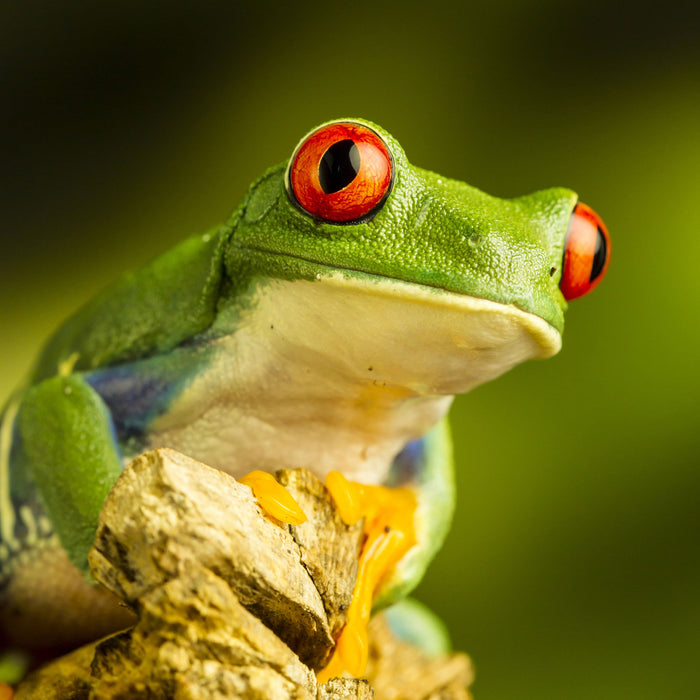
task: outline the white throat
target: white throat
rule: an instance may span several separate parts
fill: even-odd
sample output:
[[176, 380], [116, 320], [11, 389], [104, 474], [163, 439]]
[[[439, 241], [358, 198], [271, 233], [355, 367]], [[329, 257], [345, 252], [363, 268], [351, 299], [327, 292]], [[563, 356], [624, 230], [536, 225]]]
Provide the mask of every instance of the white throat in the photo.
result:
[[306, 467], [321, 477], [337, 468], [352, 479], [366, 483], [381, 483], [394, 457], [408, 441], [422, 436], [445, 415], [454, 396], [498, 375], [527, 358], [552, 355], [560, 347], [560, 335], [543, 320], [514, 307], [383, 278], [347, 276], [335, 273], [309, 281], [271, 281], [258, 285], [255, 301], [243, 315], [235, 334], [216, 339], [214, 359], [175, 402], [167, 414], [152, 424], [152, 446], [168, 445], [239, 477], [255, 468], [270, 471], [285, 467]]

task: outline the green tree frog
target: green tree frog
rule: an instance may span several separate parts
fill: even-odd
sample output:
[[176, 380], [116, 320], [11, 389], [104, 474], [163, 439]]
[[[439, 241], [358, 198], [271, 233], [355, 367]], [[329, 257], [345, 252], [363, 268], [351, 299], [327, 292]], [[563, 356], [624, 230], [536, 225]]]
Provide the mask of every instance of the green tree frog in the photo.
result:
[[[0, 638], [3, 644], [41, 650], [70, 647], [119, 627], [124, 620], [122, 609], [84, 576], [101, 506], [125, 463], [146, 450], [163, 446], [177, 449], [250, 484], [264, 509], [272, 512], [286, 500], [270, 473], [281, 468], [307, 467], [325, 481], [348, 523], [365, 516], [365, 575], [327, 675], [344, 669], [363, 673], [363, 628], [371, 610], [401, 599], [417, 584], [446, 534], [454, 510], [453, 464], [446, 415], [454, 396], [496, 377], [525, 359], [550, 357], [560, 349], [566, 301], [587, 293], [600, 282], [608, 266], [610, 243], [603, 221], [569, 189], [554, 188], [513, 199], [498, 199], [463, 183], [411, 166], [398, 142], [379, 126], [358, 118], [325, 123], [305, 136], [287, 161], [259, 177], [225, 224], [187, 240], [143, 268], [129, 274], [77, 312], [50, 338], [26, 384], [7, 402], [0, 423]], [[303, 518], [291, 502], [288, 523]]]

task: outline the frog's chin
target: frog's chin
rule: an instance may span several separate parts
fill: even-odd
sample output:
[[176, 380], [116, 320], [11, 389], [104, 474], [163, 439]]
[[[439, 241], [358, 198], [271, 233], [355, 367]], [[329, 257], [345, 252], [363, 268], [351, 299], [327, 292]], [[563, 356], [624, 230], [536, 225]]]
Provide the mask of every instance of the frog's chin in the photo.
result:
[[308, 366], [311, 372], [373, 386], [402, 389], [411, 394], [426, 395], [463, 393], [498, 376], [524, 360], [549, 357], [561, 348], [561, 334], [542, 318], [513, 306], [397, 280], [370, 276], [356, 276], [335, 272], [309, 281], [301, 280], [291, 281], [273, 280], [259, 286], [253, 323], [270, 338], [276, 336], [279, 343], [272, 341], [286, 357], [295, 356], [295, 367]]

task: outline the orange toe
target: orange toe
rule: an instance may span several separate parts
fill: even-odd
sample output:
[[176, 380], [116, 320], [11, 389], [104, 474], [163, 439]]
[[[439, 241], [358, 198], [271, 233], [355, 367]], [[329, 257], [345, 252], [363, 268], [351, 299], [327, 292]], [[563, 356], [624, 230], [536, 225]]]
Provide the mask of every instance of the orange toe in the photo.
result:
[[307, 518], [303, 511], [288, 491], [269, 473], [257, 470], [239, 479], [239, 483], [246, 485], [251, 489], [261, 508], [270, 516], [281, 522], [296, 525], [302, 524]]
[[346, 672], [354, 676], [362, 676], [366, 668], [368, 655], [367, 628], [375, 595], [385, 577], [415, 544], [414, 516], [416, 505], [415, 495], [410, 489], [369, 486], [351, 482], [338, 472], [330, 472], [327, 477], [326, 485], [345, 524], [353, 524], [364, 517], [365, 540], [359, 562], [358, 575], [347, 617], [347, 622], [336, 642], [336, 647], [330, 662], [318, 675], [318, 680], [322, 682]]

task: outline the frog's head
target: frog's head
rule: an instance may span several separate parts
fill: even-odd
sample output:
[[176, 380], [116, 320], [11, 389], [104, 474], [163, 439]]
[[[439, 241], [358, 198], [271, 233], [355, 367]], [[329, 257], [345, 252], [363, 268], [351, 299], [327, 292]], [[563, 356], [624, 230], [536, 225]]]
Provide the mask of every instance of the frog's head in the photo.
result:
[[[251, 188], [242, 210], [236, 213], [236, 230], [227, 254], [228, 270], [235, 279], [307, 280], [322, 283], [336, 301], [320, 314], [326, 324], [339, 325], [327, 313], [342, 313], [345, 342], [355, 345], [354, 328], [365, 345], [374, 345], [374, 335], [395, 337], [394, 347], [418, 336], [442, 362], [455, 355], [454, 373], [462, 372], [462, 381], [448, 379], [436, 387], [439, 391], [463, 390], [493, 377], [526, 358], [550, 356], [559, 350], [567, 301], [586, 293], [599, 283], [607, 269], [610, 246], [604, 223], [568, 189], [556, 188], [513, 199], [498, 199], [466, 184], [411, 166], [396, 139], [372, 122], [355, 119], [325, 123], [304, 137], [287, 162], [266, 172]], [[340, 293], [343, 299], [365, 299], [344, 312]], [[372, 361], [370, 351], [361, 360]], [[420, 351], [413, 356], [419, 364]]]

